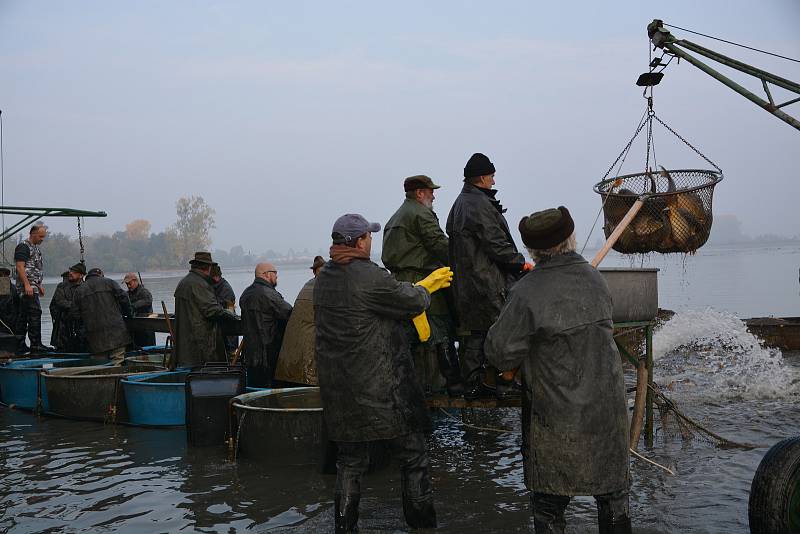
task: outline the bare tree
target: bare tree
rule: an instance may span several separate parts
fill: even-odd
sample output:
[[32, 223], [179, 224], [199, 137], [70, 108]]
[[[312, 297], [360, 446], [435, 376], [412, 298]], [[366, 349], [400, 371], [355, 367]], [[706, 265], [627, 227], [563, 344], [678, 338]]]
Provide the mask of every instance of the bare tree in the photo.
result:
[[182, 263], [186, 263], [196, 251], [208, 251], [211, 243], [209, 231], [215, 227], [215, 210], [209, 206], [203, 198], [199, 196], [181, 197], [176, 203], [177, 220], [174, 226], [174, 230], [177, 236], [176, 247], [176, 252]]

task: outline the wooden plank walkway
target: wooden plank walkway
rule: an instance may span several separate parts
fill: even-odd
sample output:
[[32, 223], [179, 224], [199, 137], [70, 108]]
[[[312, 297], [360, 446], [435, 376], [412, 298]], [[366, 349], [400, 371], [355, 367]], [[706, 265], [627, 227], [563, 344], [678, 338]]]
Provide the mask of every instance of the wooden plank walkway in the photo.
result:
[[467, 400], [462, 397], [452, 398], [444, 394], [440, 394], [426, 398], [427, 405], [431, 408], [457, 408], [455, 409], [468, 408], [490, 409], [499, 408], [517, 408], [521, 407], [521, 398], [507, 399], [499, 400], [495, 398], [484, 398], [473, 400]]

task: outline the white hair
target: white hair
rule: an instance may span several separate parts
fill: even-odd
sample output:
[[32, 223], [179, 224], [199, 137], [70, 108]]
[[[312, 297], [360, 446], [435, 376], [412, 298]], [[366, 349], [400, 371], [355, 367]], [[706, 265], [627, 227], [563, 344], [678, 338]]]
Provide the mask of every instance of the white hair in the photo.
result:
[[526, 246], [528, 252], [532, 259], [536, 262], [559, 255], [575, 252], [577, 246], [575, 232], [573, 231], [569, 237], [560, 243], [548, 249], [533, 249]]

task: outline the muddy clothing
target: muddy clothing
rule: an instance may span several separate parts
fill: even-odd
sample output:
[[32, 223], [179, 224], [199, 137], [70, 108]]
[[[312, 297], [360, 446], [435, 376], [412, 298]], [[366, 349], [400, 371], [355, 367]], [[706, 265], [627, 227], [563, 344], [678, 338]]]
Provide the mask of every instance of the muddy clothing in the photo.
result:
[[[382, 259], [384, 265], [399, 281], [416, 282], [423, 279], [433, 271], [449, 264], [449, 248], [448, 239], [440, 227], [438, 218], [434, 211], [414, 199], [407, 199], [389, 220], [384, 228]], [[440, 290], [431, 295], [431, 305], [427, 311], [431, 332], [429, 343], [434, 344], [446, 342], [452, 329], [446, 297], [447, 290]]]
[[134, 316], [139, 317], [145, 317], [152, 313], [153, 313], [153, 298], [151, 292], [146, 288], [140, 284], [133, 290], [128, 290], [128, 295], [134, 312]]
[[313, 292], [316, 278], [311, 278], [301, 289], [295, 301], [292, 312], [287, 325], [275, 372], [275, 378], [282, 381], [310, 385], [318, 385], [317, 371], [315, 360], [315, 335], [313, 297]]
[[74, 294], [78, 287], [83, 284], [83, 280], [73, 283], [66, 281], [58, 284], [54, 292], [49, 308], [52, 320], [51, 345], [61, 352], [86, 352], [88, 348], [83, 325], [81, 320], [72, 314]]
[[490, 330], [485, 345], [488, 362], [504, 371], [521, 365], [523, 384], [523, 457], [526, 485], [533, 492], [554, 495], [601, 495], [628, 489], [627, 415], [621, 361], [613, 338], [612, 301], [605, 279], [577, 253], [570, 253], [542, 261], [511, 290], [508, 301], [496, 323]]
[[17, 274], [17, 290], [20, 298], [15, 333], [22, 336], [20, 347], [23, 348], [26, 332], [32, 347], [37, 348], [42, 346], [41, 329], [41, 318], [42, 312], [39, 297], [40, 291], [39, 287], [42, 283], [43, 277], [43, 257], [39, 246], [32, 244], [27, 238], [15, 247], [14, 262], [24, 262], [24, 269], [29, 282], [33, 289], [33, 296], [26, 295], [22, 279]]
[[[275, 288], [273, 284], [261, 278], [255, 278], [254, 282], [241, 294], [240, 305], [244, 329], [244, 356], [249, 375], [248, 384], [258, 387], [271, 387], [286, 325], [292, 313], [292, 307]], [[250, 377], [250, 369], [255, 371]], [[258, 377], [254, 382], [253, 377]]]
[[454, 273], [453, 286], [460, 329], [485, 332], [496, 320], [502, 308], [511, 285], [516, 281], [525, 262], [524, 258], [518, 251], [512, 237], [500, 203], [495, 198], [497, 190], [485, 190], [471, 184], [465, 183], [448, 216], [446, 227], [449, 238], [449, 251], [450, 265]]
[[429, 429], [430, 421], [422, 391], [416, 379], [408, 343], [408, 337], [404, 327], [410, 319], [425, 310], [430, 305], [430, 295], [423, 287], [397, 281], [388, 272], [366, 258], [357, 258], [345, 263], [336, 263], [336, 256], [318, 274], [314, 290], [314, 307], [316, 326], [316, 348], [317, 368], [328, 432], [331, 440], [352, 442], [389, 439]]
[[[151, 292], [146, 288], [141, 283], [133, 290], [128, 290], [128, 294], [135, 317], [146, 317], [153, 312], [153, 298]], [[155, 332], [133, 331], [132, 336], [134, 346], [141, 347], [154, 346], [156, 342]]]
[[[28, 281], [34, 289], [34, 295], [38, 295], [39, 290], [38, 287], [42, 284], [43, 278], [43, 257], [39, 245], [35, 245], [26, 239], [17, 245], [14, 254], [14, 259], [15, 263], [21, 261], [25, 262], [25, 271]], [[20, 294], [24, 294], [24, 285], [21, 278], [17, 277], [17, 287]]]
[[81, 320], [85, 330], [89, 351], [94, 354], [118, 349], [129, 344], [131, 340], [123, 319], [132, 315], [132, 311], [127, 294], [117, 283], [110, 279], [94, 274], [89, 274], [83, 283], [74, 290], [71, 309], [70, 313], [74, 319]]
[[[219, 282], [212, 282], [213, 287], [216, 299], [223, 308], [234, 311], [235, 307], [236, 297], [234, 292], [228, 281], [223, 278], [221, 278]], [[238, 336], [224, 336], [223, 339], [226, 351], [230, 356], [238, 347], [239, 340]]]
[[221, 331], [221, 320], [236, 320], [236, 316], [231, 312], [223, 308], [216, 300], [210, 278], [196, 269], [191, 269], [187, 275], [180, 281], [174, 293], [175, 301], [175, 349], [178, 365], [183, 366], [198, 367], [207, 362], [226, 362], [226, 356]]

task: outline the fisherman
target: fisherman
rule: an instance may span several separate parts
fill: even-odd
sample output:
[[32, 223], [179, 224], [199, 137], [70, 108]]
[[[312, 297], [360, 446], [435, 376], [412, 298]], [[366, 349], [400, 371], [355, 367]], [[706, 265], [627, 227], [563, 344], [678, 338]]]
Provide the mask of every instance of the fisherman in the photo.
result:
[[311, 267], [313, 277], [304, 284], [295, 301], [286, 329], [275, 372], [275, 379], [285, 382], [317, 386], [318, 381], [315, 357], [315, 333], [313, 299], [313, 292], [317, 274], [326, 262], [321, 256], [316, 256]]
[[221, 322], [226, 321], [233, 321], [237, 319], [234, 313], [223, 308], [215, 298], [210, 275], [214, 263], [210, 252], [195, 252], [194, 258], [190, 262], [190, 272], [179, 282], [174, 293], [175, 299], [175, 353], [179, 366], [200, 367], [207, 362], [226, 362], [226, 355], [221, 330]]
[[69, 271], [65, 271], [61, 273], [62, 281], [58, 283], [51, 299], [49, 308], [52, 326], [50, 343], [56, 351], [65, 351], [65, 340], [60, 340], [61, 332], [61, 326], [59, 320], [59, 309], [58, 304], [63, 298], [64, 289], [69, 285], [68, 279]]
[[51, 343], [58, 351], [69, 352], [84, 352], [88, 349], [81, 321], [74, 317], [72, 313], [74, 295], [76, 290], [83, 282], [83, 278], [87, 273], [84, 263], [77, 263], [62, 275], [63, 281], [56, 287], [49, 307], [53, 326], [51, 337]]
[[11, 270], [6, 267], [0, 267], [0, 331], [13, 335], [18, 316], [18, 311], [19, 297], [16, 289], [12, 283], [10, 278]]
[[115, 281], [104, 277], [103, 271], [99, 268], [92, 268], [87, 272], [85, 281], [74, 290], [71, 313], [73, 318], [81, 320], [85, 329], [89, 350], [93, 357], [107, 359], [116, 365], [123, 364], [126, 347], [131, 341], [123, 318], [132, 316], [132, 311], [127, 294]]
[[43, 283], [43, 258], [40, 247], [47, 234], [47, 226], [41, 222], [37, 222], [30, 227], [29, 237], [16, 246], [14, 256], [17, 279], [17, 290], [20, 297], [18, 318], [15, 333], [21, 336], [18, 353], [23, 353], [29, 350], [25, 342], [26, 333], [30, 341], [30, 352], [47, 352], [53, 349], [42, 344], [41, 329], [41, 309], [40, 300], [45, 294]]
[[524, 395], [522, 414], [522, 453], [526, 486], [531, 491], [534, 525], [536, 533], [565, 533], [564, 512], [573, 495], [593, 495], [597, 502], [600, 533], [626, 534], [631, 532], [628, 496], [629, 479], [628, 470], [627, 415], [621, 360], [613, 338], [612, 300], [604, 277], [575, 251], [574, 221], [564, 206], [535, 213], [522, 219], [519, 226], [523, 241], [537, 266], [512, 289], [500, 316], [488, 334], [485, 347], [488, 361], [504, 371], [521, 366]]
[[[489, 329], [498, 316], [511, 286], [530, 265], [517, 250], [504, 215], [505, 210], [496, 198], [497, 190], [492, 188], [495, 183], [495, 166], [483, 153], [474, 153], [464, 168], [464, 185], [450, 211], [446, 226], [449, 242], [450, 262], [455, 275], [454, 291], [460, 331], [463, 335], [461, 357], [468, 384], [464, 396], [471, 400], [491, 393], [491, 386], [484, 381], [485, 367], [484, 340]], [[499, 398], [514, 393], [514, 384], [497, 375], [495, 393]]]
[[320, 272], [316, 280], [313, 297], [316, 326], [316, 360], [328, 437], [337, 443], [337, 476], [335, 494], [335, 532], [353, 532], [357, 530], [358, 512], [362, 476], [368, 469], [370, 442], [388, 439], [401, 463], [403, 506], [406, 522], [413, 528], [436, 528], [436, 522], [425, 437], [430, 421], [422, 390], [416, 378], [405, 328], [408, 321], [428, 309], [431, 293], [450, 284], [452, 273], [448, 268], [438, 269], [415, 285], [397, 280], [370, 260], [372, 233], [380, 231], [380, 224], [368, 222], [359, 214], [346, 214], [336, 220], [332, 230], [331, 259]]
[[[222, 272], [219, 265], [216, 263], [212, 265], [211, 274], [212, 284], [216, 299], [222, 307], [235, 313], [235, 308], [236, 296], [234, 291], [228, 281], [222, 277]], [[237, 349], [239, 342], [238, 336], [224, 336], [223, 340], [227, 354], [230, 355]]]
[[[146, 317], [153, 313], [153, 298], [151, 293], [141, 282], [139, 275], [137, 273], [129, 272], [124, 277], [123, 282], [127, 286], [129, 298], [133, 309], [134, 317]], [[139, 348], [143, 347], [154, 346], [156, 342], [155, 332], [134, 331], [132, 335], [134, 345]]]
[[244, 331], [244, 342], [243, 349], [247, 372], [247, 383], [252, 387], [272, 387], [277, 362], [286, 326], [292, 312], [292, 307], [276, 289], [278, 281], [278, 272], [273, 264], [264, 262], [256, 265], [254, 282], [243, 291], [240, 302]]
[[[405, 201], [389, 220], [384, 229], [382, 253], [382, 263], [399, 281], [418, 282], [435, 270], [449, 264], [448, 239], [440, 227], [438, 218], [433, 210], [434, 190], [440, 188], [427, 175], [410, 176], [404, 180]], [[441, 291], [431, 296], [431, 304], [426, 314], [431, 336], [421, 343], [416, 331], [412, 345], [417, 351], [417, 370], [428, 368], [427, 363], [435, 358], [440, 372], [446, 381], [446, 387], [449, 395], [453, 397], [464, 395], [464, 391], [455, 344], [455, 326], [450, 317], [445, 291]], [[429, 377], [424, 376], [423, 389], [427, 389]]]

